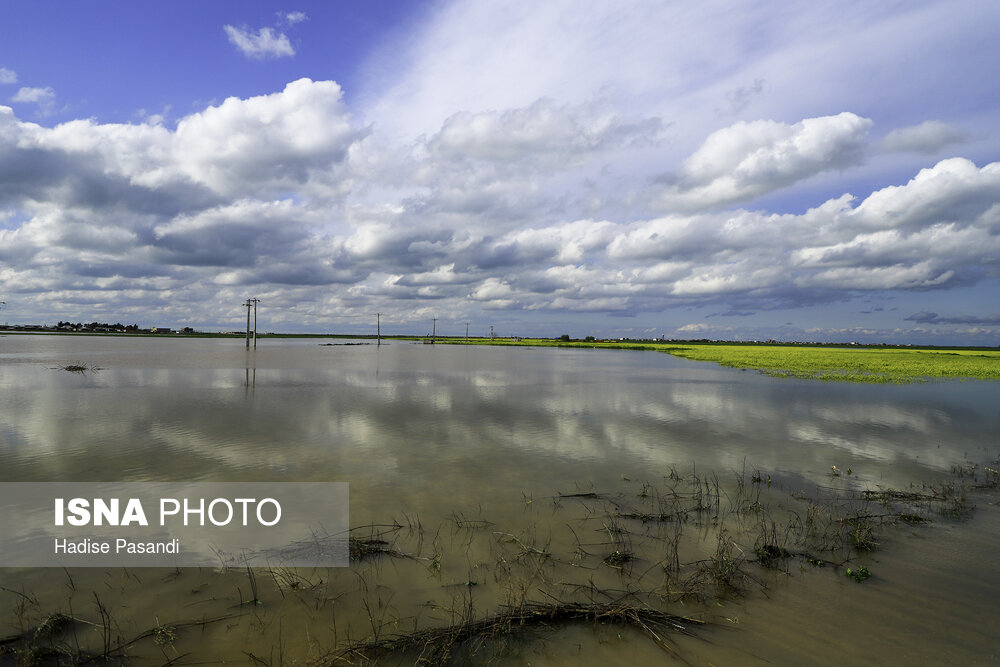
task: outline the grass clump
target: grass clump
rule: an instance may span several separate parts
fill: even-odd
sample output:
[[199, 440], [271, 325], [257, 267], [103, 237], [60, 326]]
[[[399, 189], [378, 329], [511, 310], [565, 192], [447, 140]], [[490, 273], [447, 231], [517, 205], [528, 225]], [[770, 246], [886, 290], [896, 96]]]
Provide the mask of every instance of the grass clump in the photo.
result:
[[640, 631], [673, 656], [674, 650], [664, 639], [669, 631], [693, 636], [692, 627], [706, 625], [703, 620], [666, 613], [627, 599], [605, 603], [585, 602], [527, 603], [503, 609], [492, 615], [478, 620], [473, 618], [471, 611], [459, 621], [451, 625], [351, 643], [320, 661], [320, 665], [376, 663], [387, 656], [412, 656], [415, 664], [455, 664], [477, 659], [488, 644], [495, 644], [512, 635], [539, 628], [550, 628], [557, 625], [589, 621], [598, 623], [628, 626]]
[[84, 363], [73, 363], [56, 367], [57, 370], [62, 370], [68, 372], [80, 374], [102, 370], [101, 368], [95, 365]]

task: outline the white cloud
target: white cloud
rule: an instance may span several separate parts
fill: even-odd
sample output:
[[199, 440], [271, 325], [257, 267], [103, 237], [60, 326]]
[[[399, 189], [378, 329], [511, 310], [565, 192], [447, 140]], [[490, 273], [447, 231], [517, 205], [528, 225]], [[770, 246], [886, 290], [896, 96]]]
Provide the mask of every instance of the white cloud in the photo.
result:
[[849, 267], [828, 269], [797, 281], [801, 285], [818, 285], [838, 289], [882, 290], [887, 289], [910, 289], [940, 286], [955, 276], [955, 271], [936, 268], [936, 262], [926, 261], [914, 264], [871, 267]]
[[[847, 27], [822, 22], [825, 10], [806, 3], [789, 8], [789, 22], [748, 21], [768, 15], [753, 2], [720, 9], [708, 3], [680, 12], [671, 4], [594, 5], [588, 12], [558, 0], [541, 6], [489, 2], [443, 6], [414, 31], [415, 51], [402, 53], [402, 66], [381, 80], [361, 113], [347, 107], [337, 82], [300, 79], [273, 93], [227, 100], [178, 119], [174, 130], [153, 115], [134, 125], [75, 120], [49, 128], [17, 120], [10, 108], [0, 107], [0, 261], [0, 289], [50, 289], [68, 301], [95, 285], [127, 302], [126, 285], [163, 290], [212, 318], [223, 301], [254, 287], [302, 307], [303, 325], [380, 309], [401, 319], [433, 308], [458, 315], [480, 308], [519, 312], [660, 313], [674, 306], [719, 302], [719, 312], [840, 300], [857, 292], [942, 290], [1000, 276], [1000, 166], [959, 158], [930, 165], [921, 155], [948, 146], [969, 123], [932, 121], [893, 132], [873, 147], [867, 138], [873, 121], [843, 109], [861, 111], [891, 128], [893, 115], [868, 98], [823, 97], [842, 80], [823, 74], [841, 70], [839, 38], [873, 45], [897, 13], [843, 17]], [[232, 42], [253, 58], [294, 54], [287, 36], [272, 27], [253, 33], [226, 26]], [[821, 56], [806, 68], [784, 56], [814, 45]], [[770, 194], [782, 213], [739, 208]], [[284, 13], [274, 25], [294, 25], [294, 13]], [[722, 129], [716, 109], [728, 114]]]
[[332, 192], [350, 184], [331, 170], [346, 159], [349, 147], [364, 136], [364, 132], [353, 127], [348, 113], [342, 102], [342, 91], [335, 82], [302, 79], [289, 83], [282, 92], [245, 99], [229, 98], [221, 104], [183, 118], [178, 123], [173, 144], [176, 166], [195, 180], [220, 193], [261, 194], [260, 189], [309, 188], [310, 184], [321, 180]]
[[412, 286], [443, 285], [464, 284], [472, 281], [471, 277], [467, 275], [462, 275], [454, 271], [455, 265], [451, 264], [441, 265], [430, 271], [422, 272], [399, 277], [393, 284]]
[[[210, 191], [216, 196], [240, 198], [249, 195], [265, 198], [277, 193], [294, 191], [298, 196], [337, 196], [351, 186], [337, 166], [347, 161], [350, 147], [365, 136], [365, 129], [355, 127], [342, 101], [342, 91], [336, 83], [302, 79], [290, 83], [280, 92], [245, 99], [229, 98], [220, 104], [181, 118], [173, 131], [155, 122], [155, 115], [145, 124], [101, 124], [91, 120], [72, 120], [50, 129], [17, 121], [8, 107], [0, 107], [0, 129], [16, 134], [18, 142], [7, 144], [9, 150], [40, 148], [45, 153], [23, 155], [22, 160], [72, 161], [65, 168], [88, 170], [121, 180], [121, 185], [160, 191], [160, 198], [146, 192], [149, 201], [161, 201], [171, 188], [182, 188], [191, 196], [192, 187]], [[56, 164], [39, 165], [40, 175], [33, 183], [61, 177]], [[0, 136], [0, 156], [4, 145]]]
[[[543, 4], [494, 2], [446, 3], [415, 31], [402, 50], [397, 45], [372, 59], [369, 75], [369, 113], [378, 122], [411, 137], [432, 132], [458, 110], [473, 112], [526, 107], [539, 98], [550, 97], [563, 103], [580, 104], [604, 94], [629, 101], [627, 107], [634, 114], [672, 119], [683, 112], [690, 87], [724, 83], [715, 104], [725, 104], [725, 91], [754, 82], [739, 65], [744, 59], [740, 44], [761, 39], [757, 33], [764, 24], [778, 34], [775, 21], [762, 21], [768, 11], [754, 3], [730, 3], [724, 6], [704, 2], [693, 6], [635, 1], [588, 4], [584, 12], [573, 0], [554, 0]], [[775, 45], [802, 39], [795, 34], [770, 35]]]
[[931, 120], [914, 126], [892, 130], [880, 143], [880, 147], [887, 152], [913, 152], [925, 154], [935, 154], [945, 147], [966, 141], [969, 137], [958, 128], [950, 124], [939, 121]]
[[279, 15], [287, 25], [294, 25], [308, 19], [308, 16], [304, 12], [298, 11], [284, 13]]
[[31, 103], [42, 105], [49, 103], [55, 98], [55, 91], [50, 87], [21, 87], [15, 95], [11, 99], [12, 102]]
[[498, 278], [493, 277], [484, 280], [468, 297], [477, 301], [502, 301], [504, 305], [508, 305], [512, 303], [510, 297], [514, 294], [510, 285]]
[[680, 333], [700, 333], [711, 330], [711, 326], [705, 323], [690, 323], [677, 328], [676, 331]]
[[870, 195], [857, 209], [856, 218], [869, 228], [912, 227], [942, 222], [969, 220], [984, 213], [997, 203], [1000, 190], [1000, 163], [989, 164], [980, 169], [972, 161], [962, 158], [951, 158], [939, 162], [932, 167], [923, 169], [905, 185], [886, 187]]
[[290, 57], [296, 54], [287, 35], [269, 27], [262, 27], [256, 33], [252, 33], [249, 28], [239, 28], [226, 24], [223, 28], [230, 42], [249, 58], [256, 59]]
[[537, 156], [562, 163], [586, 154], [625, 148], [634, 143], [653, 143], [662, 127], [659, 119], [628, 120], [617, 114], [601, 112], [599, 108], [561, 106], [543, 98], [524, 108], [510, 109], [503, 112], [459, 113], [447, 119], [440, 130], [427, 144], [432, 152], [455, 159], [465, 158], [502, 162]]
[[[717, 108], [749, 120], [757, 118], [796, 119], [842, 109], [864, 109], [880, 124], [887, 116], [867, 111], [872, 90], [882, 91], [877, 108], [902, 115], [918, 108], [952, 108], [944, 91], [972, 84], [982, 96], [983, 78], [974, 76], [968, 62], [989, 62], [991, 53], [976, 46], [988, 42], [999, 10], [986, 2], [959, 14], [939, 3], [905, 5], [890, 13], [871, 3], [844, 12], [836, 3], [793, 2], [782, 7], [778, 21], [773, 7], [755, 2], [702, 3], [648, 2], [589, 3], [585, 12], [573, 0], [553, 0], [543, 5], [489, 1], [443, 3], [413, 25], [405, 42], [394, 42], [370, 59], [362, 95], [365, 102], [362, 116], [409, 138], [432, 133], [456, 111], [481, 112], [525, 107], [545, 96], [562, 103], [579, 104], [603, 94], [623, 101], [623, 108], [643, 117], [656, 116], [679, 126], [678, 153], [690, 153], [693, 143], [718, 127]], [[916, 40], [930, 47], [915, 51], [910, 47]]]
[[866, 137], [872, 121], [849, 112], [844, 112], [837, 115], [806, 119], [792, 125], [767, 120], [740, 122], [711, 134], [697, 151], [685, 161], [676, 177], [676, 182], [666, 189], [661, 199], [663, 206], [696, 209], [749, 200], [828, 170], [847, 167], [860, 160]]
[[6, 84], [4, 85], [14, 84], [18, 82], [18, 78], [16, 72], [5, 67], [0, 67], [0, 84]]

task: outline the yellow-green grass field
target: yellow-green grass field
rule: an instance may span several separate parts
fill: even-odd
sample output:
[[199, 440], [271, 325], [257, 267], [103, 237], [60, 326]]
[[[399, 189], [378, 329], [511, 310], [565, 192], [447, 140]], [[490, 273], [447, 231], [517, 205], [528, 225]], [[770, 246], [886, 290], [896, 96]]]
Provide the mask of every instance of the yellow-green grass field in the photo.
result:
[[790, 377], [820, 380], [874, 383], [909, 383], [948, 379], [1000, 380], [1000, 349], [849, 347], [790, 345], [675, 343], [580, 341], [569, 342], [547, 339], [481, 339], [439, 338], [434, 341], [440, 343], [603, 348], [659, 351], [691, 360], [712, 362], [734, 368], [752, 369], [776, 377]]
[[855, 382], [904, 383], [951, 378], [989, 380], [1000, 380], [1000, 351], [940, 349], [856, 348], [789, 346], [712, 345], [693, 345], [663, 350], [676, 356], [701, 361], [711, 361], [730, 367], [755, 369], [772, 376]]

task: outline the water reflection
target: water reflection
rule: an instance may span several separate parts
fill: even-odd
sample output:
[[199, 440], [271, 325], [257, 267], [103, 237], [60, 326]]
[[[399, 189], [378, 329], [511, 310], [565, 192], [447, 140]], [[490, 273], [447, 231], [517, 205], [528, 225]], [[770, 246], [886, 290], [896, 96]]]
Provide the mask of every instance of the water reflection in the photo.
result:
[[256, 380], [256, 340], [253, 352], [247, 352], [246, 357], [245, 378], [244, 385], [247, 391], [245, 392], [248, 396], [255, 388]]
[[[672, 358], [664, 354], [617, 351], [482, 348], [394, 344], [380, 346], [320, 346], [314, 341], [262, 341], [256, 351], [245, 352], [240, 341], [32, 337], [6, 337], [0, 350], [0, 461], [5, 481], [131, 481], [218, 480], [349, 481], [352, 485], [352, 509], [375, 514], [386, 505], [407, 502], [436, 509], [461, 499], [482, 503], [518, 492], [547, 493], [581, 484], [667, 475], [671, 467], [728, 472], [747, 464], [822, 485], [832, 465], [853, 469], [861, 483], [906, 484], [931, 477], [964, 460], [985, 461], [996, 455], [998, 384], [952, 383], [900, 387], [826, 384], [775, 379]], [[53, 370], [59, 363], [86, 361], [103, 369], [82, 375]]]

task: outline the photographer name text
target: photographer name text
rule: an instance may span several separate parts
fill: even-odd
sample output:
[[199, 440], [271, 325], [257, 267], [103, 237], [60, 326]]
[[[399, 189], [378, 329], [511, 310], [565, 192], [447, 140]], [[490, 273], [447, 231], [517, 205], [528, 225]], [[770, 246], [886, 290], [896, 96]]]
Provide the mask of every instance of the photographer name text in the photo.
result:
[[88, 539], [74, 540], [55, 538], [54, 543], [54, 554], [64, 555], [130, 554], [142, 555], [147, 554], [180, 554], [180, 542], [178, 537], [168, 541], [152, 542], [141, 542], [120, 538], [115, 539], [112, 547], [112, 541]]

